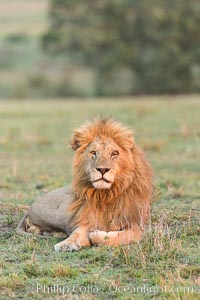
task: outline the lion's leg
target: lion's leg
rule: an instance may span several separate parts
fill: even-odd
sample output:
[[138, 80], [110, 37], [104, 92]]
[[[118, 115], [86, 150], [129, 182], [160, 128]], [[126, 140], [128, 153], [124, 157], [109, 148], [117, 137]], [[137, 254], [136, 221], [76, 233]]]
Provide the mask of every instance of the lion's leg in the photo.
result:
[[27, 216], [24, 221], [24, 226], [23, 228], [24, 232], [36, 235], [41, 235], [45, 237], [53, 237], [66, 238], [67, 236], [67, 234], [65, 232], [61, 231], [48, 230], [48, 231], [42, 229], [40, 226], [34, 225], [29, 216]]
[[138, 242], [140, 241], [142, 236], [143, 231], [138, 225], [133, 228], [132, 228], [120, 231], [112, 231], [108, 232], [102, 231], [94, 231], [89, 233], [89, 237], [91, 244], [96, 245], [106, 245], [115, 246], [129, 244], [132, 242]]
[[31, 226], [27, 229], [28, 234], [29, 233], [31, 233], [35, 235], [41, 235], [42, 233], [42, 232], [38, 226], [33, 225]]
[[56, 252], [63, 251], [70, 251], [79, 250], [81, 247], [86, 246], [90, 246], [90, 242], [88, 236], [88, 227], [86, 226], [79, 226], [73, 231], [69, 237], [61, 242], [56, 244], [54, 247], [54, 248]]

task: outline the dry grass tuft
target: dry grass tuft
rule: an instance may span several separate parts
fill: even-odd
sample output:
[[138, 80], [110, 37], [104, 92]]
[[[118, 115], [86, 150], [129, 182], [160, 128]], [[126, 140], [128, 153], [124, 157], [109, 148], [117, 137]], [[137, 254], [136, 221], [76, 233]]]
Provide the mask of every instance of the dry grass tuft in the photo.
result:
[[59, 277], [76, 277], [76, 276], [78, 272], [76, 269], [72, 269], [72, 268], [65, 265], [59, 264], [57, 265], [56, 265], [51, 268], [51, 272], [54, 276]]

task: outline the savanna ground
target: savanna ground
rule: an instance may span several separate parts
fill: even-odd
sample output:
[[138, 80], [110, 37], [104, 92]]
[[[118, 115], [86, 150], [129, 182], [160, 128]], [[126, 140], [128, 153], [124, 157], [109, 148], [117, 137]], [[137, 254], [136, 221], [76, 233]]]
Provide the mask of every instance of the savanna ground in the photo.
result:
[[[199, 229], [200, 167], [199, 163], [200, 145], [200, 102], [198, 96], [164, 97], [161, 102], [159, 98], [130, 100], [126, 99], [93, 101], [62, 101], [40, 102], [29, 101], [17, 102], [0, 102], [0, 198], [1, 202], [0, 227], [0, 251], [1, 299], [126, 299], [198, 299], [197, 292], [200, 284]], [[78, 126], [90, 116], [102, 113], [108, 115], [112, 115], [134, 129], [136, 142], [143, 147], [154, 168], [156, 193], [150, 221], [146, 229], [144, 237], [140, 245], [135, 244], [116, 248], [108, 247], [93, 247], [70, 253], [55, 253], [52, 246], [59, 240], [54, 238], [47, 239], [17, 235], [14, 230], [27, 207], [40, 195], [55, 188], [69, 184], [71, 180], [71, 165], [73, 153], [68, 144], [69, 138], [73, 128]], [[65, 288], [65, 295], [57, 293], [48, 293], [48, 287], [54, 288]]]

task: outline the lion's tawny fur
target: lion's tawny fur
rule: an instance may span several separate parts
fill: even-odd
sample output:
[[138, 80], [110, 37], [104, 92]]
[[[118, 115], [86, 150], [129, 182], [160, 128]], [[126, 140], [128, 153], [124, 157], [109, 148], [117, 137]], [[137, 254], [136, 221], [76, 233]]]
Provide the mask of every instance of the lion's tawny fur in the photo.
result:
[[[70, 207], [71, 218], [72, 226], [87, 225], [91, 231], [97, 229], [107, 231], [120, 230], [131, 227], [136, 223], [143, 228], [148, 216], [152, 191], [152, 171], [150, 165], [145, 158], [142, 150], [135, 144], [132, 132], [121, 124], [110, 119], [101, 119], [88, 123], [75, 132], [71, 142], [72, 146], [76, 151], [73, 166], [73, 191], [74, 199]], [[120, 174], [118, 174], [111, 188], [103, 190], [92, 187], [90, 182], [87, 178], [85, 171], [86, 170], [84, 153], [88, 145], [98, 137], [103, 137], [114, 140], [114, 142], [122, 148], [121, 154], [123, 157], [120, 168]], [[131, 159], [127, 153], [131, 152]]]

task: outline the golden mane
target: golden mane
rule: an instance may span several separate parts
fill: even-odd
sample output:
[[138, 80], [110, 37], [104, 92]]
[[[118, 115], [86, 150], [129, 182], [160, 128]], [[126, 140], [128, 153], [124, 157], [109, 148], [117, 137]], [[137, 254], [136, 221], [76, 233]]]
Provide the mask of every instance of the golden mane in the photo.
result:
[[[135, 144], [132, 131], [110, 118], [101, 118], [87, 123], [79, 129], [75, 131], [71, 141], [72, 148], [76, 150], [73, 165], [73, 195], [74, 199], [71, 204], [70, 208], [71, 218], [71, 225], [75, 227], [81, 225], [87, 225], [92, 230], [97, 229], [107, 231], [116, 230], [120, 230], [131, 227], [136, 222], [142, 229], [145, 224], [149, 213], [151, 195], [152, 197], [152, 171], [150, 165], [145, 158], [142, 150]], [[112, 140], [120, 147], [124, 150], [122, 170], [110, 189], [103, 190], [94, 188], [89, 180], [85, 170], [86, 169], [84, 153], [88, 145], [94, 141], [97, 137], [104, 137]], [[126, 151], [131, 151], [133, 160], [129, 161], [125, 155]]]

